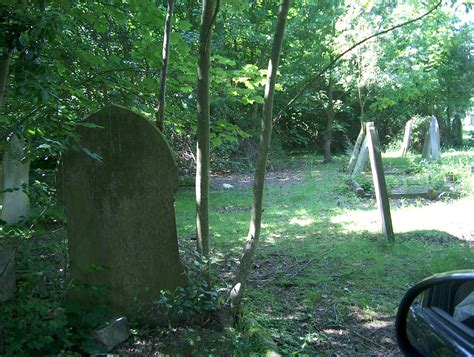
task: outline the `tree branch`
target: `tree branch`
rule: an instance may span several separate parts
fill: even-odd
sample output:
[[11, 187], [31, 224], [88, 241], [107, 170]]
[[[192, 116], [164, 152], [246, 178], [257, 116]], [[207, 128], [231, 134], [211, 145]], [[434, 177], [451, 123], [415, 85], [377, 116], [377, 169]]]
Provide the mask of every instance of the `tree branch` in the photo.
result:
[[338, 55], [313, 78], [307, 82], [299, 92], [282, 108], [278, 114], [273, 120], [276, 122], [281, 119], [282, 115], [304, 94], [306, 90], [312, 86], [319, 78], [323, 74], [329, 69], [333, 67], [343, 56], [362, 44], [374, 38], [379, 36], [390, 32], [396, 29], [415, 22], [420, 20], [429, 15], [442, 5], [442, 0], [440, 0], [438, 3], [425, 13], [417, 17], [381, 31], [371, 35], [361, 40], [350, 47]]

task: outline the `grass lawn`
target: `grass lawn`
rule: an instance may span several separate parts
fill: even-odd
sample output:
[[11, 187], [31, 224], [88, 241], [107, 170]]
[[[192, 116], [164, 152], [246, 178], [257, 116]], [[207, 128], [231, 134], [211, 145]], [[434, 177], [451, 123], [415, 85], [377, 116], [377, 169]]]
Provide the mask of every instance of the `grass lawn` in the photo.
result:
[[[346, 175], [341, 172], [347, 161], [338, 158], [333, 164], [321, 164], [321, 158], [307, 155], [292, 158], [286, 170], [270, 173], [265, 192], [264, 217], [261, 243], [247, 296], [243, 303], [244, 314], [255, 320], [274, 340], [283, 354], [336, 354], [389, 355], [398, 352], [393, 333], [393, 324], [397, 306], [405, 291], [416, 282], [434, 273], [458, 269], [474, 268], [474, 221], [471, 216], [474, 198], [470, 197], [455, 201], [433, 203], [425, 200], [399, 200], [391, 202], [396, 240], [393, 244], [386, 241], [381, 233], [380, 218], [375, 201], [357, 198], [346, 184]], [[218, 277], [216, 283], [225, 288], [230, 282], [230, 273], [235, 269], [247, 232], [252, 195], [249, 177], [235, 175], [231, 177], [216, 177], [210, 197], [211, 227], [213, 252], [216, 259], [214, 270]], [[230, 354], [259, 353], [263, 347], [242, 331], [228, 331], [216, 340], [206, 330], [194, 331], [199, 338], [186, 337], [178, 339], [180, 348], [193, 341], [188, 350], [219, 354], [224, 350]], [[182, 190], [177, 194], [176, 209], [180, 240], [190, 241], [194, 236], [194, 196], [192, 190]], [[474, 163], [474, 151], [462, 153], [446, 153], [443, 158], [447, 168], [462, 162], [462, 168]], [[385, 161], [387, 166], [400, 167], [400, 159], [387, 157]], [[234, 184], [234, 189], [224, 189], [222, 183]], [[416, 162], [420, 161], [416, 158], [407, 158]]]
[[[125, 354], [136, 352], [152, 355], [157, 352], [188, 355], [258, 355], [263, 353], [269, 340], [273, 340], [281, 354], [320, 355], [391, 355], [399, 353], [393, 333], [394, 318], [399, 301], [410, 286], [432, 274], [449, 270], [474, 268], [474, 222], [473, 217], [474, 195], [435, 202], [423, 200], [391, 200], [394, 229], [396, 234], [395, 243], [386, 242], [381, 231], [380, 218], [375, 201], [356, 197], [347, 183], [348, 176], [343, 172], [348, 158], [336, 158], [333, 164], [321, 164], [322, 157], [301, 154], [276, 165], [279, 169], [268, 172], [265, 192], [262, 237], [248, 291], [242, 306], [244, 319], [234, 328], [220, 329], [211, 321], [203, 321], [199, 324], [158, 329], [132, 329], [133, 337], [116, 351]], [[27, 239], [17, 254], [17, 268], [21, 285], [19, 307], [10, 303], [0, 307], [1, 318], [23, 315], [30, 320], [27, 330], [40, 336], [48, 331], [53, 320], [42, 320], [42, 310], [57, 311], [64, 292], [64, 279], [67, 273], [67, 250], [64, 230], [54, 226], [37, 239]], [[252, 196], [250, 175], [234, 174], [226, 176], [214, 176], [211, 183], [210, 206], [214, 283], [225, 294], [240, 256], [248, 228]], [[188, 249], [195, 245], [194, 189], [184, 187], [177, 192], [175, 205], [179, 237], [184, 259], [189, 262]], [[464, 169], [474, 163], [474, 151], [470, 149], [460, 153], [443, 153], [443, 162], [453, 168], [461, 161]], [[461, 181], [452, 185], [457, 193], [473, 192], [465, 186], [473, 180], [461, 172]], [[404, 166], [397, 157], [385, 157], [386, 165], [397, 168]], [[18, 334], [25, 334], [25, 328], [20, 322]], [[234, 185], [231, 189], [224, 189], [223, 183]], [[419, 159], [410, 157], [416, 164]]]

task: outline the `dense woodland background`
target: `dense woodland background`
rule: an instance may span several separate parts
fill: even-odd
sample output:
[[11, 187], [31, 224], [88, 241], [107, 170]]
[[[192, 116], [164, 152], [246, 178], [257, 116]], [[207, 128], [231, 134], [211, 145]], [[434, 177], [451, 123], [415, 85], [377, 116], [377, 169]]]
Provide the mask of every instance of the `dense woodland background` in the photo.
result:
[[[59, 152], [68, 144], [72, 128], [92, 112], [111, 102], [135, 109], [154, 120], [158, 104], [162, 44], [166, 7], [157, 5], [154, 1], [58, 1], [18, 2], [14, 5], [5, 0], [1, 6], [2, 28], [2, 56], [11, 58], [1, 121], [3, 136], [16, 132], [27, 136], [32, 157], [50, 160], [52, 166]], [[340, 62], [311, 85], [300, 100], [287, 109], [275, 124], [273, 152], [307, 150], [322, 152], [326, 141], [326, 158], [330, 159], [329, 151], [341, 152], [348, 149], [358, 133], [361, 121], [375, 121], [384, 145], [398, 139], [405, 122], [414, 116], [436, 116], [440, 122], [443, 145], [456, 145], [453, 123], [463, 117], [470, 108], [473, 77], [472, 46], [472, 22], [466, 22], [468, 5], [460, 1], [444, 4], [428, 17], [366, 42], [343, 57]], [[213, 171], [238, 169], [254, 161], [263, 99], [263, 86], [278, 7], [273, 1], [224, 1], [216, 20], [211, 47], [210, 119], [212, 167]], [[335, 56], [365, 37], [426, 12], [431, 5], [422, 1], [295, 1], [290, 8], [274, 106], [276, 113]], [[173, 15], [164, 127], [164, 132], [178, 155], [180, 168], [186, 173], [193, 172], [196, 128], [196, 68], [201, 7], [194, 1], [177, 1]]]

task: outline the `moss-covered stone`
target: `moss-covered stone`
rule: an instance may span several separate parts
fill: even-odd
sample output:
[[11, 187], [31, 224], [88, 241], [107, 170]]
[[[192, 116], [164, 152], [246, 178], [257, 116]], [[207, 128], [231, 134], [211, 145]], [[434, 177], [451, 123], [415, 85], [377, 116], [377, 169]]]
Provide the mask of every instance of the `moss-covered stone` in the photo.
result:
[[[111, 105], [91, 115], [84, 122], [102, 127], [97, 129], [81, 125], [77, 130], [80, 139], [78, 143], [82, 150], [70, 151], [64, 154], [58, 177], [59, 188], [64, 204], [67, 221], [72, 285], [69, 295], [71, 299], [89, 307], [102, 302], [117, 312], [145, 311], [159, 295], [161, 289], [171, 289], [185, 285], [187, 281], [178, 251], [173, 197], [178, 185], [177, 167], [168, 144], [157, 128], [140, 115], [119, 106]], [[92, 158], [96, 154], [100, 156], [100, 160]], [[153, 320], [154, 316], [145, 316], [146, 319]]]

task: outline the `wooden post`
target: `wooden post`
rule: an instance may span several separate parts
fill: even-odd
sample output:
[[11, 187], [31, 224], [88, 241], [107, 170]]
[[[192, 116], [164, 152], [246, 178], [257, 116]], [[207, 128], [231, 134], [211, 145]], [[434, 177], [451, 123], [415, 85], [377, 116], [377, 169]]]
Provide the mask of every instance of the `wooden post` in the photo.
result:
[[357, 161], [352, 172], [352, 177], [355, 177], [365, 166], [367, 161], [368, 155], [368, 150], [367, 135], [365, 135], [365, 137], [360, 147], [359, 154], [357, 158]]
[[373, 123], [371, 122], [366, 124], [366, 132], [368, 148], [372, 170], [372, 174], [377, 203], [382, 219], [382, 227], [385, 237], [390, 241], [394, 241], [394, 235], [391, 217], [390, 208], [386, 184], [381, 153], [381, 148], [378, 133]]
[[350, 173], [352, 173], [356, 164], [356, 160], [359, 154], [361, 146], [365, 136], [365, 125], [362, 125], [358, 136], [353, 149], [349, 162], [347, 170]]
[[410, 143], [411, 134], [412, 128], [412, 120], [408, 120], [405, 127], [404, 137], [402, 145], [401, 154], [402, 157], [405, 157], [407, 154], [409, 149]]

